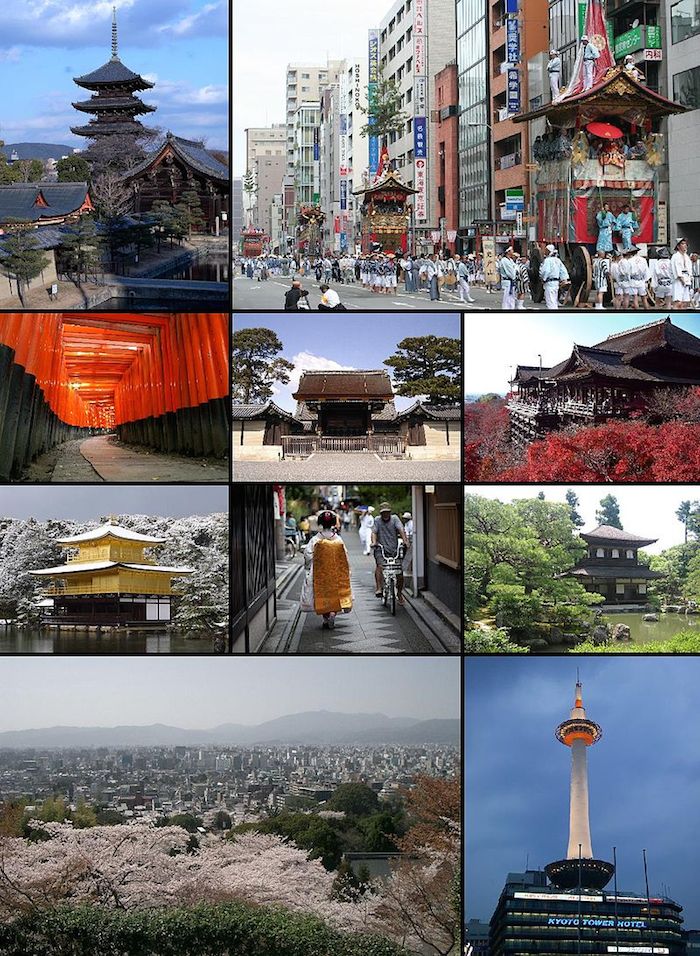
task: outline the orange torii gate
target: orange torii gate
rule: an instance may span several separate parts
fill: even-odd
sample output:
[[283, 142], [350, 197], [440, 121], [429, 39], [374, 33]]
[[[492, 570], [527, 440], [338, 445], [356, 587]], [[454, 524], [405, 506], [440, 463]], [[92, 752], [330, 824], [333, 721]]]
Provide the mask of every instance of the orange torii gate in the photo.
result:
[[211, 457], [226, 457], [228, 450], [229, 418], [228, 400], [229, 360], [227, 316], [223, 313], [81, 313], [0, 313], [0, 480], [16, 477], [32, 458], [62, 441], [101, 430], [115, 430], [122, 440], [143, 444], [164, 451]]

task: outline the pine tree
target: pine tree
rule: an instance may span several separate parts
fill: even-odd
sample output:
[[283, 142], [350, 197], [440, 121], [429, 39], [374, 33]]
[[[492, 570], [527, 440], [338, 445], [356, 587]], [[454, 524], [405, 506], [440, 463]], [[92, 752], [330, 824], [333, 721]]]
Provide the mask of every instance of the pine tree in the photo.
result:
[[32, 230], [25, 228], [18, 228], [6, 238], [0, 251], [1, 256], [0, 261], [5, 272], [16, 281], [18, 294], [22, 305], [26, 305], [22, 290], [49, 265], [50, 260], [39, 247]]
[[613, 495], [609, 494], [600, 500], [600, 507], [596, 512], [596, 519], [600, 525], [607, 525], [622, 530], [623, 527], [620, 518], [618, 501]]
[[92, 216], [86, 215], [80, 217], [77, 222], [66, 231], [61, 245], [61, 251], [64, 267], [67, 273], [75, 276], [79, 280], [83, 274], [87, 282], [87, 274], [100, 262], [100, 240], [97, 234], [95, 222]]
[[582, 527], [585, 523], [577, 510], [580, 503], [578, 497], [572, 489], [568, 489], [565, 495], [565, 499], [569, 507], [570, 515], [573, 525], [578, 528]]
[[182, 193], [178, 205], [184, 207], [187, 216], [188, 236], [194, 231], [202, 231], [205, 224], [205, 219], [199, 194], [195, 189], [188, 189]]

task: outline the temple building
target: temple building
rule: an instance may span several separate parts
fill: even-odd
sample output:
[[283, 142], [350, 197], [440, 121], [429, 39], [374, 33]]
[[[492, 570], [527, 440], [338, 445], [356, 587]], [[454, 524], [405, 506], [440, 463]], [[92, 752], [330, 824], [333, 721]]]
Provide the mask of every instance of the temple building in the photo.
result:
[[628, 419], [635, 413], [643, 413], [658, 394], [700, 385], [700, 339], [672, 323], [668, 318], [615, 334], [592, 346], [574, 345], [570, 356], [552, 367], [518, 365], [511, 383], [511, 397], [508, 404], [512, 440], [521, 444], [543, 436], [548, 432], [569, 425], [596, 425], [611, 420]]
[[137, 117], [142, 114], [154, 112], [156, 108], [143, 102], [135, 93], [152, 88], [154, 84], [123, 65], [118, 54], [118, 44], [116, 14], [114, 9], [112, 25], [112, 54], [110, 60], [91, 73], [74, 78], [75, 84], [93, 93], [89, 99], [73, 103], [73, 107], [81, 112], [94, 115], [86, 125], [71, 127], [72, 133], [91, 139], [96, 139], [117, 135], [124, 135], [136, 138], [154, 132], [145, 127]]
[[174, 204], [179, 202], [184, 192], [196, 192], [200, 201], [204, 222], [203, 228], [208, 232], [218, 232], [228, 217], [230, 171], [228, 167], [205, 149], [203, 142], [184, 139], [168, 132], [165, 138], [151, 150], [146, 158], [123, 175], [122, 180], [132, 195], [132, 211], [136, 214], [147, 213], [158, 199]]
[[234, 456], [237, 460], [302, 459], [323, 452], [365, 452], [387, 458], [451, 459], [459, 457], [461, 444], [460, 410], [457, 405], [435, 405], [419, 400], [403, 411], [397, 411], [390, 377], [385, 370], [325, 370], [303, 372], [297, 389], [292, 397], [298, 402], [294, 414], [287, 412], [271, 401], [255, 404], [233, 404]]
[[602, 525], [590, 532], [579, 534], [589, 549], [587, 554], [566, 576], [576, 578], [588, 591], [601, 594], [605, 597], [604, 609], [606, 605], [637, 607], [647, 605], [647, 588], [650, 581], [659, 579], [665, 576], [639, 563], [638, 550], [654, 543], [658, 539], [647, 539], [612, 526]]
[[56, 182], [42, 182], [38, 183], [16, 183], [0, 186], [0, 234], [8, 226], [19, 221], [36, 226], [60, 225], [68, 221], [76, 221], [80, 215], [94, 211], [87, 183], [83, 182], [60, 183]]
[[65, 564], [56, 567], [30, 571], [38, 578], [50, 580], [42, 605], [45, 623], [57, 625], [115, 626], [119, 625], [156, 626], [171, 620], [173, 596], [172, 578], [193, 573], [193, 569], [160, 566], [144, 552], [164, 545], [165, 539], [141, 534], [109, 522], [95, 529], [57, 542], [69, 555]]

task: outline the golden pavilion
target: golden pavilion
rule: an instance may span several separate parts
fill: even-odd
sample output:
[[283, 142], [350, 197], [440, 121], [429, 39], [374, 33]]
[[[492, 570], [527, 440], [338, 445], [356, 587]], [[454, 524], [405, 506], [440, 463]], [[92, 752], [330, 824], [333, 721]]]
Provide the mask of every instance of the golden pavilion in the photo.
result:
[[152, 625], [170, 621], [173, 599], [172, 578], [193, 573], [193, 569], [161, 566], [144, 553], [165, 544], [165, 539], [144, 535], [117, 525], [111, 520], [95, 529], [57, 542], [69, 554], [64, 565], [31, 571], [34, 576], [51, 579], [42, 604], [44, 621], [54, 624], [79, 624], [101, 626], [128, 625]]

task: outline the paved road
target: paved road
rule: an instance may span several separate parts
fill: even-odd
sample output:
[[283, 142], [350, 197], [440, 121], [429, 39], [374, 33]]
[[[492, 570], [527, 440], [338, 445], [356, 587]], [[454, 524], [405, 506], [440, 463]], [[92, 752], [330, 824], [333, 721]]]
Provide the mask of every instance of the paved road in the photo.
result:
[[[332, 653], [339, 654], [356, 653], [417, 654], [444, 651], [431, 633], [416, 614], [410, 610], [410, 598], [403, 607], [397, 605], [395, 618], [374, 594], [374, 559], [363, 554], [357, 531], [350, 531], [343, 535], [350, 559], [353, 606], [351, 613], [337, 615], [334, 631], [322, 629], [322, 618], [313, 613], [301, 614], [289, 648], [289, 653]], [[298, 601], [301, 588], [301, 577], [288, 596]]]
[[329, 482], [363, 482], [371, 480], [387, 480], [403, 482], [444, 481], [457, 482], [461, 480], [461, 461], [423, 461], [383, 459], [372, 453], [325, 453], [312, 455], [308, 459], [265, 462], [236, 461], [234, 447], [234, 481]]
[[[374, 294], [358, 285], [342, 285], [332, 284], [333, 288], [339, 293], [341, 300], [348, 310], [367, 311], [391, 311], [414, 310], [421, 312], [432, 310], [459, 310], [463, 308], [457, 295], [451, 292], [443, 291], [441, 300], [433, 303], [426, 292], [406, 294], [400, 285], [393, 295]], [[284, 295], [291, 283], [290, 278], [276, 277], [262, 283], [239, 275], [234, 277], [234, 310], [283, 311]], [[316, 279], [305, 277], [302, 285], [310, 290], [309, 300], [312, 310], [316, 312], [321, 296]], [[496, 296], [487, 296], [491, 300], [496, 300]], [[489, 301], [488, 307], [493, 308], [493, 302]]]

